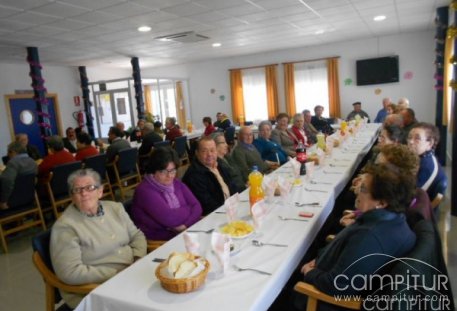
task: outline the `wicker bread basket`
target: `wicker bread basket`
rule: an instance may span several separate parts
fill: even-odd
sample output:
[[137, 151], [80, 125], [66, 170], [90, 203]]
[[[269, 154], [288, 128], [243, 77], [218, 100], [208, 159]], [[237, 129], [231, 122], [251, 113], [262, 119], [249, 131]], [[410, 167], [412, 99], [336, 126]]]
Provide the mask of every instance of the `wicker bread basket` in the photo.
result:
[[162, 287], [166, 290], [175, 293], [185, 293], [190, 292], [196, 290], [205, 282], [207, 274], [210, 268], [210, 264], [208, 260], [204, 259], [204, 263], [205, 267], [202, 271], [193, 277], [176, 279], [164, 275], [160, 272], [168, 265], [168, 261], [162, 262], [156, 269], [155, 274], [157, 278], [160, 282]]

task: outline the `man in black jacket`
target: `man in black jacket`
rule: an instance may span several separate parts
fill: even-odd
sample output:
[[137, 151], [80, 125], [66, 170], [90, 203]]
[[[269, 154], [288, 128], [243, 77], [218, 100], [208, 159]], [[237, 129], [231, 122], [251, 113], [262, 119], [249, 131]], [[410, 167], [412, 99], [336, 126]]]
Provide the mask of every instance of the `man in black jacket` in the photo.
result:
[[221, 162], [217, 155], [216, 142], [210, 137], [203, 137], [198, 143], [196, 151], [196, 156], [193, 160], [190, 166], [183, 177], [183, 181], [190, 189], [199, 201], [203, 210], [203, 215], [207, 215], [224, 204], [225, 199], [237, 192], [237, 188], [231, 179], [228, 170]]

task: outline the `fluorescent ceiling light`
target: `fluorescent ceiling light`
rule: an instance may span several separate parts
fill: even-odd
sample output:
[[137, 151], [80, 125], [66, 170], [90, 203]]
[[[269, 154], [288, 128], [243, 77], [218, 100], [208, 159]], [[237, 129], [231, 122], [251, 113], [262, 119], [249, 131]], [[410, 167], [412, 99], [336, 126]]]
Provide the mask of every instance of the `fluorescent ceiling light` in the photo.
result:
[[375, 21], [382, 21], [386, 19], [386, 16], [384, 15], [378, 15], [380, 16], [376, 16], [372, 19]]
[[138, 26], [138, 31], [141, 32], [147, 32], [151, 31], [151, 27], [147, 26], [140, 26], [139, 28]]
[[314, 33], [317, 35], [320, 35], [324, 33], [324, 30], [320, 29], [322, 30], [318, 30]]
[[219, 47], [223, 44], [219, 43], [214, 43], [213, 42], [212, 47]]

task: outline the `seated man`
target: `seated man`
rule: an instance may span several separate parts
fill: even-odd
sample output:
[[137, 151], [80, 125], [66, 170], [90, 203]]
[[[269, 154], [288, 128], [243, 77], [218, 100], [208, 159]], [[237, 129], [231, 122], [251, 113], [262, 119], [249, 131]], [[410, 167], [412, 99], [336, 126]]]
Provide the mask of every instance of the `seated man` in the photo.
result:
[[248, 176], [252, 170], [253, 166], [257, 166], [260, 172], [267, 173], [273, 169], [277, 168], [280, 165], [276, 162], [268, 161], [264, 161], [261, 156], [259, 152], [253, 144], [253, 135], [252, 130], [249, 126], [245, 126], [240, 129], [238, 143], [234, 149], [232, 153], [232, 158], [233, 164], [237, 166], [239, 169], [244, 182], [246, 183], [248, 179]]
[[406, 108], [401, 110], [399, 114], [402, 116], [403, 122], [403, 128], [405, 141], [404, 139], [403, 143], [407, 144], [406, 138], [411, 130], [418, 122], [415, 116], [415, 113], [413, 109], [409, 108]]
[[327, 135], [331, 135], [334, 132], [330, 124], [329, 120], [323, 117], [322, 114], [324, 110], [324, 107], [320, 105], [316, 105], [314, 109], [315, 114], [316, 115], [312, 116], [311, 123], [315, 128], [317, 130]]
[[270, 121], [263, 121], [258, 125], [259, 132], [258, 137], [253, 142], [254, 145], [259, 152], [263, 160], [272, 162], [276, 162], [281, 165], [285, 163], [288, 157], [287, 153], [283, 150], [281, 146], [275, 142], [271, 140], [272, 125]]
[[176, 118], [172, 117], [169, 117], [167, 118], [166, 119], [165, 125], [166, 129], [166, 134], [165, 139], [171, 141], [169, 142], [173, 142], [176, 137], [178, 137], [183, 136], [182, 131], [181, 131], [176, 123]]
[[361, 102], [356, 102], [352, 104], [353, 106], [353, 111], [351, 111], [348, 115], [346, 119], [349, 121], [351, 120], [355, 120], [357, 116], [357, 114], [360, 118], [364, 118], [368, 119], [368, 122], [370, 122], [370, 118], [368, 114], [364, 111], [361, 108]]
[[313, 125], [311, 122], [312, 118], [311, 112], [309, 110], [305, 109], [304, 111], [303, 109], [304, 123], [303, 128], [305, 133], [308, 140], [308, 144], [311, 145], [316, 143], [317, 142], [317, 138], [316, 136], [319, 132]]
[[232, 125], [230, 120], [225, 113], [218, 113], [217, 118], [218, 118], [217, 122], [217, 126], [215, 123], [215, 128], [216, 126], [219, 131], [224, 131], [229, 127]]
[[64, 148], [68, 150], [71, 153], [76, 153], [77, 151], [77, 141], [76, 134], [75, 130], [71, 127], [68, 127], [66, 130], [66, 136], [67, 137], [63, 138]]
[[141, 156], [149, 154], [154, 144], [154, 143], [163, 141], [162, 137], [160, 137], [158, 133], [155, 132], [153, 123], [147, 122], [146, 122], [142, 130], [142, 134], [143, 140], [141, 145], [139, 149], [139, 155]]
[[42, 158], [42, 156], [39, 150], [35, 145], [29, 144], [29, 139], [27, 134], [21, 133], [16, 135], [16, 141], [20, 142], [22, 145], [26, 147], [27, 153], [33, 160], [37, 160]]
[[130, 133], [126, 131], [125, 130], [125, 124], [122, 122], [118, 122], [117, 121], [116, 126], [123, 134], [124, 135], [120, 137], [123, 138], [127, 140], [129, 139], [130, 135]]
[[133, 129], [131, 134], [130, 137], [130, 141], [133, 142], [140, 142], [142, 141], [141, 130], [143, 129], [145, 122], [145, 120], [143, 119], [139, 119], [137, 122], [137, 126]]
[[184, 175], [182, 180], [190, 189], [202, 206], [203, 215], [207, 215], [224, 204], [225, 200], [238, 191], [233, 181], [230, 177], [230, 174], [219, 158], [218, 155], [215, 141], [210, 137], [202, 137], [198, 143], [194, 159]]
[[108, 164], [109, 163], [113, 161], [120, 150], [126, 149], [131, 147], [129, 142], [126, 140], [121, 138], [123, 134], [118, 128], [114, 127], [110, 127], [110, 129], [108, 135], [108, 140], [110, 144], [106, 151]]
[[48, 148], [48, 155], [44, 157], [43, 161], [41, 163], [38, 168], [38, 176], [41, 178], [46, 178], [54, 166], [73, 162], [76, 160], [71, 153], [64, 149], [64, 144], [62, 139], [59, 135], [54, 135], [49, 138], [47, 142]]
[[0, 209], [7, 209], [8, 207], [7, 203], [10, 196], [14, 188], [17, 175], [24, 175], [32, 173], [37, 174], [37, 165], [33, 159], [28, 156], [27, 151], [23, 144], [17, 141], [8, 144], [8, 152], [9, 160], [4, 170], [0, 176]]

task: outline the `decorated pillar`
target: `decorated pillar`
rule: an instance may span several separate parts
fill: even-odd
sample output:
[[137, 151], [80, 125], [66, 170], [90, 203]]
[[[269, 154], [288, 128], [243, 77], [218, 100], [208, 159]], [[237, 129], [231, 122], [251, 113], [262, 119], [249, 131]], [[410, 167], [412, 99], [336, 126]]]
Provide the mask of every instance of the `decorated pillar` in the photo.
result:
[[436, 98], [436, 111], [435, 124], [439, 130], [441, 138], [440, 142], [435, 151], [436, 156], [441, 164], [445, 166], [446, 158], [446, 129], [447, 131], [446, 123], [443, 123], [443, 111], [446, 92], [444, 84], [446, 71], [445, 51], [446, 37], [446, 32], [448, 24], [449, 7], [439, 7], [436, 12], [437, 16], [435, 22], [436, 26], [435, 41], [435, 63], [436, 67], [435, 76], [436, 84], [435, 82]]
[[53, 135], [50, 122], [50, 116], [48, 107], [49, 103], [46, 97], [47, 90], [44, 86], [45, 81], [42, 77], [41, 71], [42, 67], [39, 60], [38, 48], [34, 47], [27, 47], [27, 62], [29, 63], [30, 69], [29, 75], [32, 80], [32, 86], [34, 93], [34, 99], [36, 103], [37, 119], [40, 131], [41, 136], [43, 140], [45, 147], [46, 145], [46, 140], [48, 137]]
[[93, 123], [93, 117], [91, 113], [91, 110], [92, 104], [89, 97], [90, 96], [89, 85], [89, 81], [87, 75], [86, 68], [87, 67], [83, 66], [78, 67], [78, 68], [80, 75], [80, 77], [83, 101], [84, 105], [84, 110], [86, 118], [86, 120], [85, 124], [87, 128], [87, 130], [91, 137], [93, 138], [95, 137]]
[[[457, 98], [456, 94], [457, 88], [457, 57], [456, 53], [457, 49], [457, 39], [456, 41], [457, 29], [456, 25], [457, 21], [457, 1], [455, 0], [449, 5], [450, 11], [450, 16], [453, 24], [449, 28], [448, 33], [448, 37], [453, 39], [453, 53], [449, 61], [452, 66], [452, 80], [450, 84], [452, 89], [451, 98], [451, 112], [449, 128], [452, 138], [452, 159], [457, 159], [457, 129], [455, 125], [457, 118], [457, 108], [456, 110]], [[451, 198], [451, 215], [457, 216], [457, 187], [453, 186], [450, 190]], [[452, 181], [456, 182], [457, 178], [457, 165], [452, 165], [451, 169]]]
[[139, 64], [139, 60], [136, 56], [131, 59], [132, 68], [133, 72], [132, 76], [134, 80], [135, 97], [136, 101], [137, 114], [137, 118], [140, 119], [144, 119], [145, 115], [142, 87], [140, 68]]

